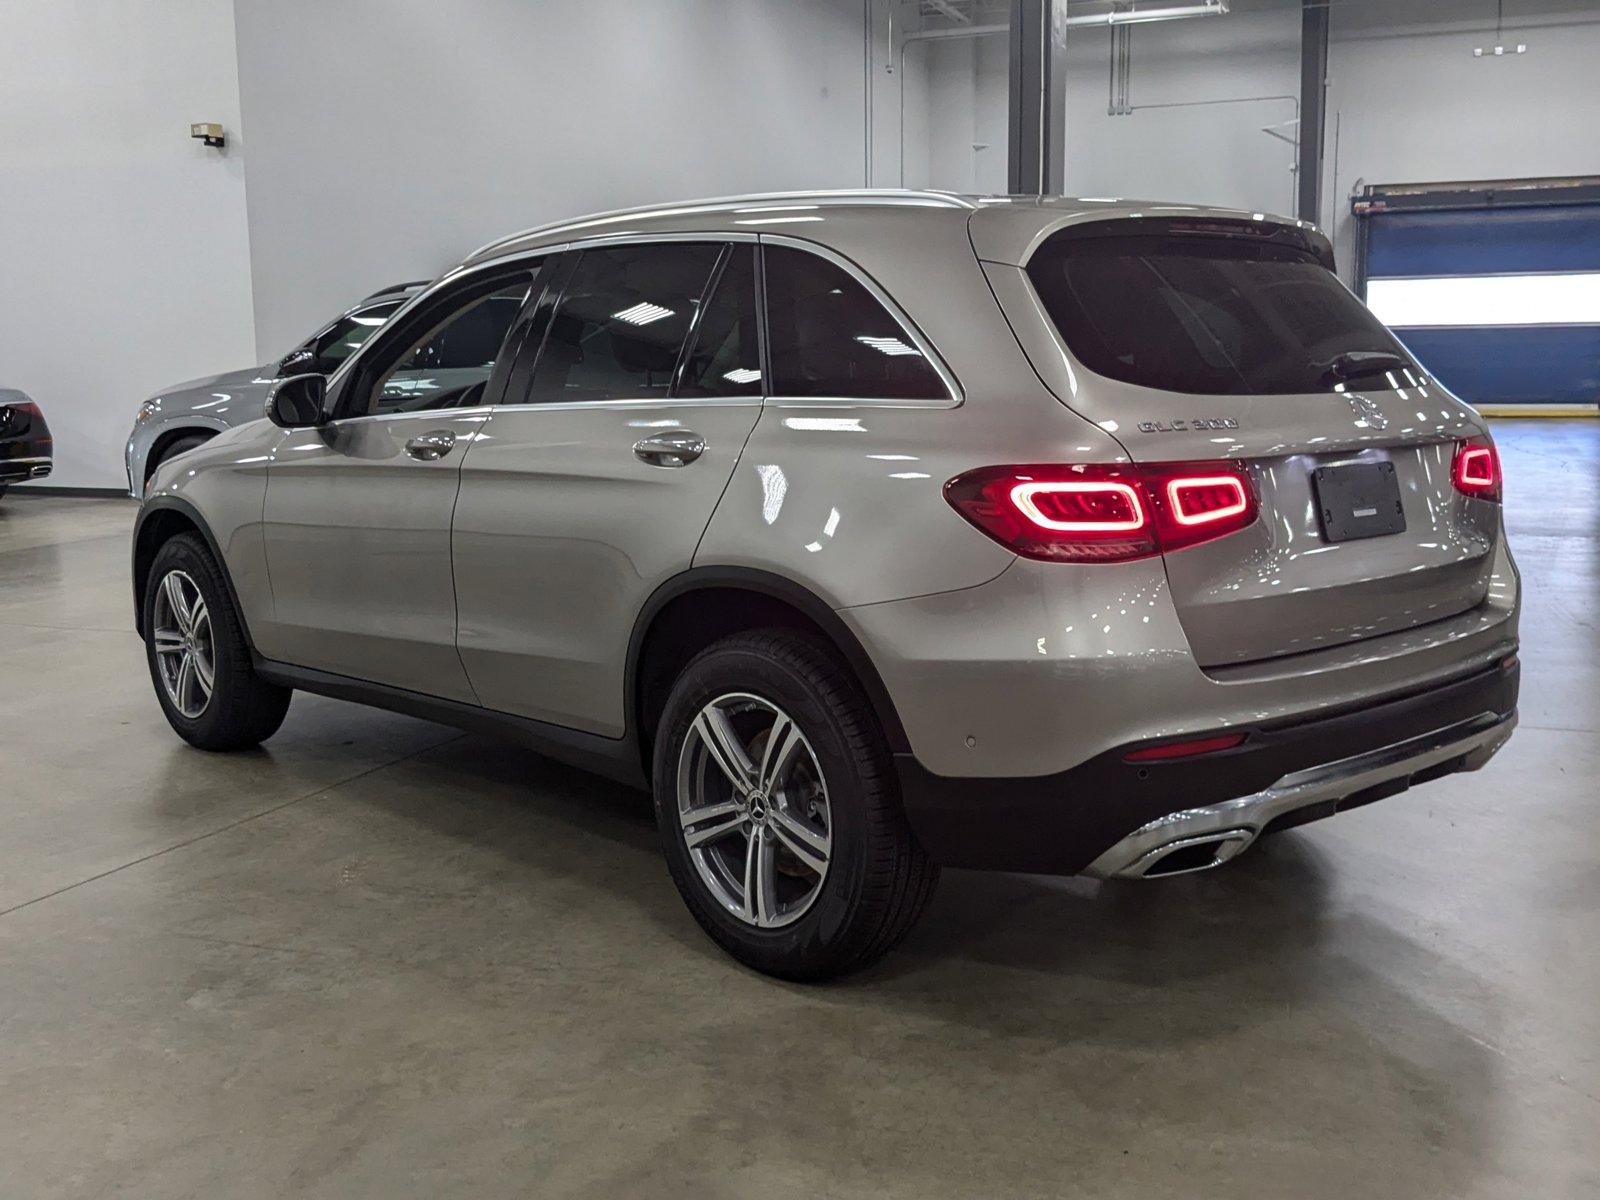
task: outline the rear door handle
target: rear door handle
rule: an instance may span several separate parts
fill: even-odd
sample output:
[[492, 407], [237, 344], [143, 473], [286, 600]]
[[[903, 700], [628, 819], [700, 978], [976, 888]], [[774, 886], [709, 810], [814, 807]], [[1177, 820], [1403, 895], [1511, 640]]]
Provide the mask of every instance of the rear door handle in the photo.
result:
[[644, 462], [661, 467], [682, 467], [698, 459], [706, 450], [706, 442], [697, 433], [683, 429], [677, 429], [646, 437], [633, 445], [633, 453]]
[[452, 449], [456, 439], [454, 433], [448, 430], [428, 432], [409, 439], [405, 444], [405, 450], [411, 457], [423, 461], [432, 461], [441, 458]]

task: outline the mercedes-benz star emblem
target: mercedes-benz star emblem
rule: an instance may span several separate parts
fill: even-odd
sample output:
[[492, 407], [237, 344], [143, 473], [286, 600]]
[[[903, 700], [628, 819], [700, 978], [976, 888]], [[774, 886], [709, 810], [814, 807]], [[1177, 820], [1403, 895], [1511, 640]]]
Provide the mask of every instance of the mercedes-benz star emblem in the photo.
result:
[[1388, 425], [1388, 420], [1377, 403], [1361, 395], [1352, 394], [1347, 397], [1356, 418], [1356, 426], [1382, 431]]

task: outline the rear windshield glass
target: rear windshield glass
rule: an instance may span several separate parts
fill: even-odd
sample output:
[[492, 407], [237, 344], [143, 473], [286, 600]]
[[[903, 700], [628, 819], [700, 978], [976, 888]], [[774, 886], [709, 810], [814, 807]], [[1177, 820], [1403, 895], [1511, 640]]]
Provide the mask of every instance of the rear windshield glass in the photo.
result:
[[1038, 250], [1026, 268], [1044, 305], [1074, 355], [1089, 369], [1111, 378], [1167, 391], [1202, 394], [1291, 394], [1391, 385], [1386, 375], [1414, 365], [1403, 348], [1354, 295], [1310, 253], [1295, 246], [1219, 235], [1160, 234], [1117, 236], [1057, 236]]

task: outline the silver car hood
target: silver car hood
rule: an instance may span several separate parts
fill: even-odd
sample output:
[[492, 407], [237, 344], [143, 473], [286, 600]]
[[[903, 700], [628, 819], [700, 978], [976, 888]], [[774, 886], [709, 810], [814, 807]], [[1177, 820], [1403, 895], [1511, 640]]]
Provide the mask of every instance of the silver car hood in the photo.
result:
[[[153, 398], [176, 401], [186, 393], [197, 392], [207, 392], [256, 384], [268, 384], [274, 379], [277, 368], [275, 362], [201, 377], [175, 384], [158, 391]], [[209, 396], [203, 396], [199, 399], [216, 398]]]
[[217, 428], [234, 425], [261, 415], [260, 408], [264, 401], [267, 390], [276, 378], [276, 363], [270, 363], [194, 379], [163, 389], [151, 397], [151, 402], [158, 404], [161, 418], [169, 418], [176, 414], [193, 414], [197, 417], [207, 417]]

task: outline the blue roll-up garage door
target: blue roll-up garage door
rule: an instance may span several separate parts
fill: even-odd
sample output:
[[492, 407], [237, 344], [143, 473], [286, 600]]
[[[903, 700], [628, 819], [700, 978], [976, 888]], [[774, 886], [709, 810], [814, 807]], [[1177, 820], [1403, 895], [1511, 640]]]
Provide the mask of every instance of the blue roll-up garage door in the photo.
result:
[[1367, 303], [1433, 374], [1469, 403], [1594, 405], [1600, 398], [1600, 190], [1564, 181], [1562, 186], [1444, 185], [1439, 188], [1369, 188], [1355, 204], [1361, 238], [1358, 270]]

